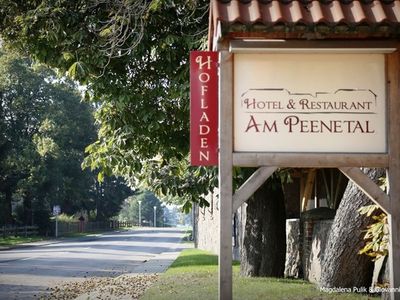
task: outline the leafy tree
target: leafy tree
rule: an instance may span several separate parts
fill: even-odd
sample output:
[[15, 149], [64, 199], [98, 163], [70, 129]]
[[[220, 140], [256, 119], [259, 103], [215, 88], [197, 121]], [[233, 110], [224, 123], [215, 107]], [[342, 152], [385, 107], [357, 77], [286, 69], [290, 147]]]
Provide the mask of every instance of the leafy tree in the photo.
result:
[[93, 124], [92, 109], [90, 105], [80, 102], [80, 95], [73, 91], [74, 85], [70, 82], [57, 79], [54, 73], [48, 69], [34, 64], [28, 59], [20, 57], [15, 53], [3, 49], [0, 55], [0, 170], [0, 183], [1, 217], [2, 223], [9, 224], [13, 222], [12, 209], [12, 201], [18, 204], [17, 215], [19, 221], [28, 224], [41, 222], [44, 229], [48, 224], [51, 207], [56, 204], [61, 205], [63, 211], [70, 214], [90, 206], [93, 201], [90, 190], [93, 185], [93, 174], [88, 170], [82, 172], [81, 167], [85, 146], [95, 139], [95, 128]]
[[[6, 41], [29, 52], [37, 59], [70, 75], [88, 85], [87, 97], [99, 103], [96, 118], [100, 125], [98, 140], [87, 149], [89, 155], [84, 164], [94, 169], [100, 168], [100, 180], [106, 174], [119, 174], [130, 180], [138, 178], [160, 194], [171, 194], [183, 197], [187, 200], [207, 204], [201, 196], [216, 185], [216, 169], [192, 168], [188, 166], [189, 110], [189, 98], [188, 55], [190, 50], [201, 48], [204, 44], [208, 22], [208, 1], [127, 1], [61, 1], [53, 2], [31, 1], [3, 1], [0, 12], [0, 33]], [[189, 201], [185, 208], [191, 207]]]
[[132, 194], [132, 190], [128, 187], [126, 185], [122, 178], [112, 176], [110, 177], [106, 177], [102, 182], [94, 181], [94, 188], [92, 191], [92, 196], [94, 200], [94, 206], [90, 207], [96, 211], [96, 221], [105, 221], [117, 215], [121, 208], [122, 203], [126, 198]]
[[154, 215], [154, 205], [156, 208], [156, 216], [157, 226], [164, 223], [163, 216], [164, 218], [164, 208], [161, 202], [152, 192], [145, 190], [139, 190], [133, 195], [127, 198], [121, 210], [119, 215], [119, 219], [123, 221], [132, 221], [139, 224], [139, 200], [140, 202], [141, 221], [142, 225], [149, 224], [149, 225], [153, 223]]
[[209, 203], [202, 197], [217, 186], [216, 168], [191, 168], [188, 163], [189, 141], [189, 67], [188, 62], [189, 50], [204, 49], [207, 33], [209, 0], [181, 0], [125, 1], [121, 0], [35, 1], [18, 1], [2, 0], [0, 12], [0, 33], [5, 41], [28, 52], [36, 59], [58, 69], [62, 74], [67, 73], [87, 86], [86, 98], [96, 102], [96, 119], [100, 127], [97, 141], [87, 148], [88, 156], [83, 164], [93, 170], [100, 169], [99, 179], [111, 174], [121, 175], [133, 185], [138, 181], [159, 195], [168, 194], [182, 198], [185, 202], [184, 207], [187, 211], [193, 202], [198, 202], [201, 206]]
[[49, 87], [42, 76], [34, 72], [29, 66], [29, 60], [18, 58], [15, 54], [0, 52], [0, 123], [1, 135], [0, 149], [0, 192], [2, 195], [2, 210], [3, 214], [2, 219], [7, 224], [12, 222], [12, 215], [11, 204], [13, 194], [22, 180], [28, 180], [31, 173], [31, 169], [37, 166], [38, 155], [32, 142], [33, 136], [39, 128], [41, 119], [47, 108], [45, 97]]

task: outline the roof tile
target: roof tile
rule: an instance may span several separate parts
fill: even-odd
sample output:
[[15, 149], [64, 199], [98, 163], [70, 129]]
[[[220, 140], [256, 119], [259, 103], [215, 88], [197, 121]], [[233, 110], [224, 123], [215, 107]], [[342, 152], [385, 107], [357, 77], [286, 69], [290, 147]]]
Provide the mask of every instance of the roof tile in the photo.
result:
[[215, 29], [218, 21], [225, 25], [239, 24], [246, 25], [262, 24], [266, 26], [273, 26], [277, 24], [292, 25], [314, 25], [323, 24], [331, 26], [344, 25], [377, 25], [384, 24], [388, 25], [393, 24], [397, 25], [400, 24], [400, 0], [384, 0], [380, 1], [374, 0], [322, 0], [320, 1], [310, 0], [212, 0], [213, 4], [211, 14]]
[[214, 0], [217, 3], [214, 6], [214, 18], [226, 23], [239, 22], [245, 24], [251, 24], [261, 21], [265, 24], [272, 24], [279, 21], [283, 21], [287, 23], [299, 23], [312, 24], [320, 22], [325, 22], [333, 24], [345, 21], [348, 24], [368, 22], [366, 23], [395, 22], [400, 22], [399, 1], [372, 1], [368, 0], [360, 1], [339, 0], [323, 1], [297, 0], [299, 1], [289, 0], [265, 0], [261, 1], [253, 0], [248, 1], [240, 0], [232, 0], [228, 1]]

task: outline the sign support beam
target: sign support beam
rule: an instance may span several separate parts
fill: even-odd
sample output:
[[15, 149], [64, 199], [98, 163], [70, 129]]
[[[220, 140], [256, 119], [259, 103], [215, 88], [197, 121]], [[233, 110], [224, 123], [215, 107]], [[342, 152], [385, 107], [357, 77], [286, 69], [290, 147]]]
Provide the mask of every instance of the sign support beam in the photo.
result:
[[374, 182], [358, 168], [339, 168], [340, 171], [360, 188], [372, 201], [381, 207], [381, 209], [385, 211], [385, 213], [390, 213], [391, 209], [390, 208], [390, 201], [388, 195]]
[[360, 153], [354, 154], [348, 153], [344, 154], [330, 153], [325, 154], [305, 153], [274, 153], [252, 152], [243, 153], [233, 152], [233, 162], [235, 166], [248, 167], [255, 167], [268, 165], [293, 168], [327, 168], [350, 167], [358, 167], [362, 166], [366, 167], [383, 168], [387, 168], [389, 159], [388, 154], [364, 154]]
[[232, 299], [232, 197], [233, 193], [232, 178], [232, 171], [233, 165], [232, 161], [233, 143], [232, 125], [233, 107], [233, 91], [232, 87], [233, 77], [233, 55], [226, 50], [221, 50], [219, 59], [220, 63], [220, 69], [219, 112], [219, 148], [219, 181], [220, 203], [220, 222], [219, 269], [219, 300], [228, 300]]
[[255, 192], [277, 169], [277, 167], [268, 167], [264, 166], [257, 169], [239, 189], [235, 193], [233, 197], [233, 211], [235, 211], [246, 201], [252, 196]]
[[387, 70], [389, 85], [389, 103], [388, 107], [389, 121], [389, 130], [388, 134], [389, 148], [389, 161], [388, 176], [389, 182], [390, 210], [391, 214], [389, 215], [390, 241], [389, 255], [390, 275], [390, 287], [397, 289], [396, 293], [392, 290], [390, 294], [391, 300], [400, 300], [400, 276], [400, 189], [400, 141], [399, 137], [400, 127], [399, 117], [400, 113], [400, 103], [399, 99], [400, 93], [400, 64], [399, 51], [387, 55]]

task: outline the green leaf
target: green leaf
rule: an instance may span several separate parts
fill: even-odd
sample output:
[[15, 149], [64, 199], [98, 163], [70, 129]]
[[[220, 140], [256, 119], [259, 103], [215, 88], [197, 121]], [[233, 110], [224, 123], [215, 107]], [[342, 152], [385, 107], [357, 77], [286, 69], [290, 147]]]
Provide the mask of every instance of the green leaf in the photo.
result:
[[78, 62], [73, 63], [68, 70], [68, 74], [71, 78], [76, 79], [80, 79], [86, 76], [85, 66], [84, 65], [82, 62], [76, 61]]
[[74, 55], [72, 53], [68, 52], [63, 52], [63, 54], [62, 54], [65, 61], [69, 61], [74, 59]]
[[99, 36], [105, 38], [103, 37], [107, 37], [111, 35], [113, 31], [113, 29], [110, 25], [110, 27], [107, 27], [100, 31]]
[[101, 171], [100, 171], [97, 176], [97, 180], [100, 182], [103, 182], [104, 180], [104, 173]]
[[374, 204], [375, 205], [372, 205], [364, 206], [359, 209], [358, 208], [359, 213], [363, 215], [367, 215], [368, 217], [371, 216], [371, 215], [375, 210], [379, 209], [379, 206]]
[[192, 207], [192, 203], [190, 201], [186, 201], [183, 206], [182, 208], [183, 212], [188, 213], [189, 213]]
[[162, 0], [152, 0], [149, 6], [149, 11], [154, 12], [155, 12], [160, 8], [162, 4]]

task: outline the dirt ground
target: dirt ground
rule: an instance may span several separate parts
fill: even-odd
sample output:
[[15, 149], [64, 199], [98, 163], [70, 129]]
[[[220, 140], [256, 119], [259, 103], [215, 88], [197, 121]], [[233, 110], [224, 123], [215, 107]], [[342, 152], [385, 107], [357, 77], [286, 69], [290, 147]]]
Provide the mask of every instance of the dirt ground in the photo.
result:
[[74, 299], [79, 300], [113, 300], [111, 299], [126, 300], [138, 299], [146, 290], [152, 284], [158, 279], [158, 274], [134, 274], [130, 275], [122, 275], [114, 278], [108, 277], [96, 277], [90, 278], [80, 281], [72, 282], [60, 285], [49, 289], [48, 294], [39, 296], [39, 299], [44, 300], [56, 299], [59, 300], [70, 300]]

